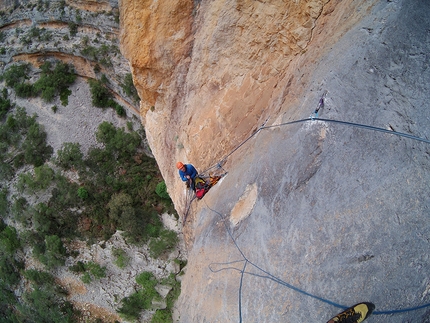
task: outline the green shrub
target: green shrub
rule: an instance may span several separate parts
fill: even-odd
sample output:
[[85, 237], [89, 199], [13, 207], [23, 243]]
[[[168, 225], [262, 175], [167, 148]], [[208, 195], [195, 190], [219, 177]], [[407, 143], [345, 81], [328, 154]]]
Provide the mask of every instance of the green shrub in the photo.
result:
[[112, 51], [110, 47], [108, 45], [104, 44], [102, 44], [98, 50], [98, 51], [101, 56], [105, 56], [110, 55]]
[[7, 123], [13, 123], [13, 126], [14, 130], [20, 130], [27, 131], [29, 127], [37, 123], [36, 119], [38, 115], [28, 116], [24, 108], [20, 107], [17, 107], [16, 111], [14, 116], [9, 116], [12, 118], [9, 118], [15, 121], [11, 121], [7, 120]]
[[122, 269], [126, 267], [129, 263], [130, 262], [130, 258], [124, 250], [119, 248], [114, 248], [112, 251], [113, 256], [115, 257], [115, 261], [114, 262], [118, 267]]
[[177, 300], [181, 292], [181, 283], [176, 279], [176, 275], [172, 273], [169, 276], [161, 281], [161, 284], [171, 286], [172, 288], [166, 297], [166, 300], [167, 310], [172, 310], [174, 306], [175, 301]]
[[89, 37], [87, 36], [83, 36], [85, 37], [82, 37], [81, 41], [81, 45], [86, 46], [87, 46], [89, 42]]
[[25, 80], [29, 79], [30, 65], [28, 62], [27, 64], [13, 65], [9, 68], [6, 71], [3, 75], [4, 81], [5, 79], [6, 86], [10, 87], [15, 88], [15, 86], [19, 84], [24, 83]]
[[51, 288], [46, 288], [43, 286], [37, 286], [32, 290], [25, 292], [23, 295], [24, 304], [20, 308], [19, 316], [20, 316], [22, 322], [39, 322], [66, 323], [75, 322], [75, 316], [76, 314], [71, 303], [65, 300], [62, 295]]
[[[0, 214], [2, 215], [6, 215], [8, 211], [9, 207], [8, 199], [7, 198], [8, 192], [7, 188], [2, 188], [0, 191]], [[2, 229], [0, 225], [0, 227], [0, 232]], [[1, 216], [0, 218], [1, 220]]]
[[127, 133], [123, 128], [116, 128], [112, 123], [104, 121], [100, 124], [97, 131], [96, 136], [97, 140], [101, 143], [105, 144], [107, 151], [115, 153], [116, 156], [120, 158], [127, 158], [140, 146], [141, 140], [140, 136], [136, 132], [131, 133]]
[[80, 187], [77, 191], [77, 195], [82, 199], [84, 200], [88, 198], [89, 197], [89, 193], [84, 187]]
[[94, 69], [94, 73], [98, 74], [101, 70], [101, 68], [99, 64], [95, 64], [93, 71]]
[[50, 31], [46, 31], [44, 27], [43, 30], [42, 28], [43, 33], [39, 38], [39, 40], [43, 42], [43, 41], [47, 42], [51, 41], [53, 37], [53, 33]]
[[170, 250], [174, 248], [178, 241], [177, 233], [171, 230], [162, 230], [159, 237], [157, 238], [152, 238], [150, 241], [149, 246], [150, 256], [155, 259], [165, 252]]
[[2, 92], [3, 95], [0, 98], [0, 121], [3, 119], [12, 107], [12, 103], [11, 102], [8, 98], [8, 93], [6, 88], [4, 88]]
[[157, 281], [153, 273], [151, 272], [143, 272], [136, 277], [136, 281], [143, 289], [148, 295], [154, 297], [157, 293], [155, 289], [156, 284], [157, 286]]
[[124, 212], [123, 217], [119, 219], [119, 228], [124, 231], [123, 235], [127, 242], [138, 245], [145, 243], [148, 239], [142, 229], [145, 227], [145, 222], [146, 220], [144, 215], [139, 212], [129, 209], [130, 212]]
[[89, 284], [93, 279], [100, 279], [106, 277], [106, 267], [102, 267], [98, 264], [94, 262], [82, 263], [84, 262], [79, 261], [74, 265], [68, 267], [70, 271], [77, 273], [84, 273], [81, 277], [81, 279], [85, 284]]
[[94, 262], [89, 262], [86, 266], [87, 269], [95, 279], [100, 279], [106, 277], [106, 267], [102, 267], [98, 264]]
[[0, 217], [0, 232], [4, 230], [7, 226], [4, 222], [2, 217]]
[[54, 177], [54, 171], [50, 167], [46, 165], [42, 165], [34, 169], [34, 176], [30, 173], [23, 173], [19, 174], [19, 179], [17, 185], [18, 190], [21, 192], [25, 190], [32, 193], [45, 189], [49, 187]]
[[91, 283], [92, 279], [90, 273], [86, 272], [85, 272], [81, 278], [82, 282], [85, 282], [83, 283], [87, 284]]
[[76, 15], [76, 19], [78, 23], [81, 23], [82, 21], [82, 17], [79, 11], [77, 9]]
[[39, 234], [43, 235], [50, 234], [54, 234], [61, 230], [61, 226], [58, 225], [56, 220], [54, 217], [54, 210], [44, 203], [40, 203], [36, 205], [35, 210], [32, 217], [33, 227]]
[[109, 107], [109, 101], [112, 97], [112, 94], [102, 82], [98, 80], [89, 79], [88, 81], [90, 88], [92, 99], [92, 104], [96, 107], [102, 108], [106, 108]]
[[95, 61], [97, 60], [98, 52], [97, 48], [93, 46], [88, 46], [88, 45], [83, 49], [81, 50], [81, 54], [86, 57], [87, 57], [92, 60]]
[[52, 269], [58, 266], [62, 266], [65, 262], [66, 250], [60, 238], [56, 234], [51, 236], [45, 236], [44, 250], [38, 250], [33, 247], [33, 252], [34, 256], [42, 262], [48, 269]]
[[28, 83], [18, 83], [20, 84], [16, 84], [14, 88], [17, 96], [23, 98], [27, 98], [31, 97], [35, 95], [35, 90], [33, 85]]
[[40, 125], [36, 121], [36, 115], [29, 117], [23, 108], [17, 107], [14, 115], [8, 115], [6, 121], [7, 122], [0, 126], [0, 150], [4, 153], [6, 153], [10, 147], [13, 152], [13, 156], [8, 156], [9, 160], [9, 166], [0, 163], [0, 174], [3, 178], [3, 174], [6, 170], [13, 172], [13, 167], [17, 168], [20, 167], [26, 163], [31, 164], [37, 167], [42, 165], [46, 159], [50, 157], [52, 153], [52, 147], [46, 145], [46, 133]]
[[27, 201], [24, 197], [20, 196], [13, 195], [13, 199], [12, 208], [11, 206], [12, 215], [16, 216], [25, 211], [29, 206], [28, 202]]
[[71, 38], [72, 37], [76, 36], [76, 35], [78, 31], [78, 26], [77, 24], [73, 22], [69, 22], [68, 25]]
[[164, 199], [170, 199], [170, 197], [168, 193], [167, 192], [167, 187], [164, 181], [159, 183], [158, 183], [156, 187], [156, 191], [157, 195]]
[[3, 229], [0, 233], [0, 250], [6, 253], [11, 255], [15, 253], [15, 251], [21, 248], [21, 244], [16, 230], [14, 227], [8, 226], [7, 227]]
[[52, 62], [47, 61], [40, 67], [42, 71], [40, 78], [34, 83], [34, 89], [35, 93], [40, 93], [41, 97], [47, 102], [51, 102], [58, 93], [63, 106], [66, 106], [68, 103], [68, 98], [71, 93], [71, 91], [67, 88], [76, 81], [76, 77], [73, 66], [56, 60], [54, 68]]
[[122, 299], [121, 303], [121, 307], [117, 311], [123, 319], [134, 321], [138, 319], [142, 310], [146, 309], [150, 309], [152, 306], [152, 299], [160, 297], [155, 288], [158, 282], [152, 272], [144, 272], [136, 277], [136, 281], [142, 288], [135, 293], [129, 296]]
[[36, 184], [36, 189], [46, 189], [51, 183], [54, 177], [54, 172], [50, 167], [46, 165], [41, 165], [43, 166], [36, 167], [34, 170], [34, 180]]
[[120, 193], [118, 194], [114, 194], [111, 199], [107, 205], [107, 207], [109, 210], [109, 216], [111, 220], [117, 221], [124, 217], [134, 216], [135, 212], [134, 211], [132, 197], [125, 193]]
[[49, 9], [49, 1], [43, 2], [42, 0], [38, 0], [37, 6], [37, 10], [39, 11], [43, 11], [45, 8], [45, 10]]
[[21, 43], [21, 44], [25, 45], [29, 45], [32, 44], [32, 38], [28, 35], [23, 35], [25, 36], [21, 36], [19, 39]]
[[163, 230], [163, 224], [160, 218], [157, 213], [152, 213], [152, 215], [151, 216], [147, 216], [147, 222], [144, 228], [144, 235], [148, 237], [148, 239], [151, 238], [155, 238], [159, 236], [161, 231]]
[[72, 91], [70, 89], [66, 88], [67, 89], [63, 89], [60, 93], [60, 100], [63, 106], [67, 106], [68, 104], [68, 98], [72, 93]]
[[[111, 93], [107, 86], [109, 82], [105, 75], [103, 74], [100, 80], [96, 80], [92, 79], [88, 80], [92, 97], [92, 102], [93, 106], [101, 108], [106, 108], [110, 107], [114, 109], [119, 116], [126, 116], [125, 109], [121, 105], [114, 101]], [[98, 66], [96, 65], [95, 69]]]
[[79, 143], [73, 143], [67, 142], [63, 144], [61, 149], [57, 151], [57, 158], [55, 159], [55, 163], [62, 168], [67, 170], [73, 167], [80, 168], [83, 164], [83, 154], [81, 151], [81, 147]]
[[[17, 285], [21, 279], [20, 270], [24, 269], [24, 263], [16, 261], [14, 257], [5, 255], [3, 254], [0, 258], [0, 286], [3, 285], [3, 287], [11, 287]], [[1, 298], [1, 287], [0, 289], [0, 300]]]
[[121, 116], [122, 117], [126, 116], [126, 114], [125, 110], [122, 106], [115, 102], [114, 101], [113, 106], [114, 108], [117, 113], [117, 115]]
[[112, 67], [113, 65], [111, 59], [108, 57], [102, 57], [99, 62], [100, 62], [101, 65], [107, 67]]
[[41, 29], [40, 29], [36, 27], [32, 27], [28, 33], [31, 38], [39, 38], [41, 34]]
[[133, 123], [131, 121], [127, 121], [127, 128], [129, 131], [133, 131]]
[[140, 294], [138, 293], [134, 293], [129, 296], [122, 299], [120, 308], [117, 311], [120, 316], [124, 319], [128, 321], [136, 321], [139, 319], [141, 311], [144, 309], [143, 301]]
[[26, 225], [28, 221], [31, 217], [31, 208], [28, 203], [26, 199], [23, 197], [19, 197], [13, 196], [13, 198], [14, 202], [12, 203], [11, 210], [12, 216], [13, 214], [14, 219], [25, 225]]
[[69, 270], [76, 273], [82, 273], [86, 271], [86, 268], [84, 263], [80, 261], [79, 260], [76, 264], [68, 267]]
[[173, 323], [172, 313], [171, 311], [166, 309], [163, 310], [157, 309], [151, 320], [151, 323]]
[[[8, 285], [4, 282], [0, 280], [0, 312], [2, 315], [2, 322], [16, 322], [16, 305], [18, 302], [16, 297], [14, 293]], [[4, 268], [1, 265], [0, 268]]]
[[24, 270], [24, 277], [33, 282], [37, 285], [54, 285], [54, 277], [52, 274], [34, 269]]
[[34, 123], [28, 128], [27, 135], [22, 145], [24, 152], [24, 158], [26, 163], [34, 165], [36, 167], [41, 166], [45, 161], [49, 159], [53, 152], [53, 148], [46, 144], [46, 139], [47, 135], [42, 126], [37, 123]]
[[[50, 201], [50, 206], [58, 212], [63, 212], [69, 208], [74, 207], [82, 201], [78, 195], [77, 192], [79, 188], [78, 184], [71, 182], [65, 177], [57, 173], [54, 180], [56, 187], [52, 191], [52, 195]], [[73, 219], [69, 219], [73, 222], [69, 222], [72, 224], [77, 221]], [[75, 227], [76, 223], [72, 226]]]
[[8, 163], [4, 163], [3, 161], [0, 161], [0, 180], [9, 180], [13, 177], [14, 173], [13, 167]]

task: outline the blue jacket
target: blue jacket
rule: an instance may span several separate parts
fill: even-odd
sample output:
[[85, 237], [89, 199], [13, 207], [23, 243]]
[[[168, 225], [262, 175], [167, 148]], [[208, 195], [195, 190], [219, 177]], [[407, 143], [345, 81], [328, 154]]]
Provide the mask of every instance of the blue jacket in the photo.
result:
[[184, 165], [186, 169], [185, 172], [179, 170], [179, 174], [182, 180], [182, 181], [186, 182], [188, 180], [186, 177], [186, 175], [188, 175], [194, 180], [197, 175], [198, 174], [196, 169], [195, 169], [193, 165], [189, 164], [186, 164]]

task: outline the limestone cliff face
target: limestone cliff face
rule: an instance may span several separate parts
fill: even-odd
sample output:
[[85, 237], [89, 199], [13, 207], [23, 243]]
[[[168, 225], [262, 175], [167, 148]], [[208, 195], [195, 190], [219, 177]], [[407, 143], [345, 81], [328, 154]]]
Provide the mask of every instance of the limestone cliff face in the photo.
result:
[[191, 1], [129, 1], [121, 2], [121, 40], [123, 54], [129, 59], [142, 101], [142, 115], [146, 114], [149, 107], [158, 104], [157, 100], [160, 95], [165, 96], [177, 67], [190, 53], [191, 29], [193, 5]]
[[178, 303], [180, 322], [251, 322], [326, 322], [343, 306], [367, 300], [374, 302], [379, 310], [398, 310], [428, 304], [420, 309], [372, 317], [368, 322], [402, 322], [427, 323], [430, 316], [429, 247], [429, 199], [430, 165], [428, 144], [323, 121], [306, 120], [291, 126], [274, 126], [290, 121], [309, 118], [322, 94], [327, 93], [322, 117], [376, 126], [389, 131], [397, 131], [428, 139], [430, 135], [428, 102], [430, 90], [428, 5], [419, 0], [369, 1], [346, 0], [342, 1], [175, 1], [128, 1], [121, 2], [122, 48], [132, 67], [141, 98], [141, 114], [152, 149], [179, 213], [184, 210], [184, 191], [175, 168], [175, 161], [192, 162], [201, 172], [221, 160], [263, 124], [274, 127], [260, 132], [227, 159], [224, 167], [230, 173], [200, 201], [194, 202], [183, 232], [189, 241], [188, 270], [182, 282], [182, 293]]
[[375, 1], [339, 1], [319, 0], [297, 1], [255, 1], [251, 0], [233, 1], [198, 1], [184, 0], [171, 2], [167, 0], [155, 1], [124, 0], [120, 2], [122, 52], [129, 61], [133, 72], [135, 84], [141, 97], [141, 114], [151, 147], [168, 185], [169, 191], [179, 211], [183, 208], [182, 191], [174, 165], [177, 160], [192, 163], [201, 171], [209, 167], [254, 131], [268, 118], [276, 118], [283, 111], [289, 110], [291, 117], [297, 116], [300, 99], [313, 65], [347, 30], [363, 17]]

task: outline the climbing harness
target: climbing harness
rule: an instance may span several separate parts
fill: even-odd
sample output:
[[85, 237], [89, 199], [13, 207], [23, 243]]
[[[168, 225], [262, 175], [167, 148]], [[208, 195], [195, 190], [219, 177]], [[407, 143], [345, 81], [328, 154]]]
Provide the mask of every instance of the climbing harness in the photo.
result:
[[186, 197], [184, 213], [183, 221], [183, 225], [185, 225], [189, 212], [192, 202], [196, 199], [202, 199], [206, 193], [210, 190], [210, 188], [217, 184], [219, 180], [227, 174], [227, 172], [218, 175], [208, 174], [210, 175], [198, 174], [193, 183], [189, 185], [189, 187], [186, 191]]

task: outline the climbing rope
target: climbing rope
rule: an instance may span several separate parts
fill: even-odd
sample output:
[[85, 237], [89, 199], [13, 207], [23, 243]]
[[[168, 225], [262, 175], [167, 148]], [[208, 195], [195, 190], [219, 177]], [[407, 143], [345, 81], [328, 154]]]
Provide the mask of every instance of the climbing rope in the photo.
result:
[[183, 222], [183, 226], [185, 225], [189, 212], [191, 205], [192, 202], [196, 197], [191, 187], [188, 187], [186, 191], [186, 198], [184, 214]]
[[[343, 310], [347, 309], [349, 306], [336, 303], [330, 300], [310, 293], [286, 282], [270, 273], [248, 259], [239, 246], [230, 229], [226, 222], [227, 222], [226, 218], [219, 212], [211, 208], [205, 201], [206, 207], [212, 212], [218, 215], [223, 223], [228, 234], [233, 243], [241, 255], [243, 259], [224, 263], [211, 263], [208, 267], [211, 272], [215, 273], [226, 270], [234, 270], [240, 272], [240, 280], [238, 300], [239, 314], [239, 322], [242, 323], [242, 311], [241, 306], [243, 278], [244, 274], [271, 280], [292, 290], [322, 302]], [[414, 311], [425, 308], [430, 307], [430, 303], [408, 308], [380, 311], [374, 311], [372, 315], [388, 315]], [[226, 267], [216, 270], [211, 267], [218, 265], [228, 266], [234, 264], [239, 263], [244, 261], [243, 269], [241, 270], [235, 267]], [[255, 268], [265, 275], [262, 275], [250, 272], [245, 270], [248, 264]]]
[[[243, 278], [245, 274], [271, 280], [292, 290], [325, 303], [344, 310], [348, 308], [348, 306], [336, 303], [328, 299], [312, 294], [286, 282], [275, 276], [249, 260], [243, 252], [234, 238], [226, 222], [226, 218], [219, 212], [209, 207], [205, 201], [206, 206], [209, 210], [218, 215], [223, 222], [230, 238], [241, 255], [243, 259], [232, 262], [224, 263], [213, 263], [209, 265], [209, 270], [214, 273], [224, 270], [235, 270], [240, 272], [240, 282], [238, 294], [239, 322], [242, 323], [242, 292]], [[327, 93], [327, 90], [320, 99], [317, 107], [309, 118], [305, 119], [296, 120], [270, 126], [266, 126], [268, 119], [253, 133], [215, 164], [201, 173], [206, 173], [212, 169], [222, 169], [227, 173], [222, 167], [225, 163], [228, 157], [229, 157], [247, 142], [262, 130], [271, 128], [291, 125], [301, 123], [318, 121], [360, 128], [394, 135], [430, 144], [430, 140], [405, 133], [395, 131], [363, 124], [349, 122], [331, 119], [318, 118], [319, 110], [324, 107], [324, 99]], [[418, 306], [401, 309], [397, 309], [381, 311], [374, 311], [372, 315], [387, 315], [414, 311], [425, 308], [430, 307], [430, 303]], [[240, 262], [244, 262], [242, 270], [235, 267], [228, 267], [218, 270], [214, 270], [211, 266], [218, 265], [228, 266]], [[263, 274], [256, 274], [245, 270], [249, 265], [255, 268]], [[190, 207], [189, 205], [185, 217], [184, 224]], [[193, 199], [189, 200], [191, 205]]]
[[229, 157], [247, 142], [262, 130], [291, 125], [293, 124], [318, 121], [338, 124], [355, 127], [361, 128], [363, 129], [376, 131], [398, 136], [430, 144], [430, 140], [412, 135], [405, 133], [395, 131], [373, 126], [368, 125], [337, 120], [333, 119], [329, 119], [319, 118], [311, 115], [311, 117], [304, 119], [296, 120], [278, 124], [267, 126], [263, 125], [237, 146], [229, 153], [225, 156], [218, 162], [207, 169], [202, 173], [205, 173], [211, 169], [220, 168], [226, 161], [228, 157]]
[[[338, 304], [327, 299], [314, 295], [303, 290], [286, 282], [270, 273], [248, 259], [244, 253], [239, 246], [237, 242], [234, 238], [230, 229], [226, 223], [226, 218], [219, 212], [209, 207], [205, 200], [205, 204], [208, 209], [219, 216], [222, 221], [229, 236], [232, 241], [239, 252], [243, 258], [243, 260], [236, 261], [227, 263], [213, 263], [209, 265], [209, 270], [214, 273], [218, 272], [222, 270], [236, 270], [241, 272], [238, 301], [239, 307], [239, 322], [242, 323], [241, 298], [243, 279], [244, 274], [250, 275], [271, 280], [277, 283], [287, 287], [295, 291], [316, 299], [343, 310], [348, 308], [348, 306]], [[242, 270], [232, 267], [224, 268], [220, 270], [213, 270], [211, 266], [214, 265], [228, 265], [244, 261], [244, 265]], [[252, 266], [260, 271], [266, 275], [260, 275], [253, 273], [245, 271], [246, 267], [248, 264]]]

